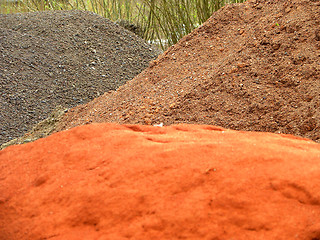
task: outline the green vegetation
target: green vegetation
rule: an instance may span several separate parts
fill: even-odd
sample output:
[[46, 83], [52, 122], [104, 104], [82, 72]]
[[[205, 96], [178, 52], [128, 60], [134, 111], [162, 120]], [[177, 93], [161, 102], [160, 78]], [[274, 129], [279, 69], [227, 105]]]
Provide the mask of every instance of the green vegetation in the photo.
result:
[[208, 19], [212, 13], [228, 3], [242, 2], [245, 0], [135, 0], [46, 0], [22, 0], [15, 2], [7, 2], [12, 0], [0, 0], [1, 6], [1, 13], [10, 13], [36, 11], [55, 10], [68, 10], [75, 9], [92, 11], [106, 18], [116, 21], [122, 19], [134, 24], [141, 29], [141, 36], [146, 40], [152, 42], [157, 42], [163, 50], [168, 46], [176, 43], [180, 38], [189, 33], [196, 27], [200, 25]]

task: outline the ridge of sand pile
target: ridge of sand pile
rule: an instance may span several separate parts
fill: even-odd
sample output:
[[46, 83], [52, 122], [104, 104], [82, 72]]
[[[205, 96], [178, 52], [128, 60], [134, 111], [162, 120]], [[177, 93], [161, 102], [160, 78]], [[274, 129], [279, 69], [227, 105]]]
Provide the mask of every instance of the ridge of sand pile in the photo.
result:
[[0, 239], [22, 240], [45, 239], [59, 240], [92, 239], [211, 239], [265, 240], [284, 239], [314, 240], [320, 238], [320, 227], [319, 223], [320, 209], [320, 145], [310, 140], [291, 136], [266, 133], [232, 131], [218, 127], [202, 125], [176, 125], [162, 128], [149, 126], [129, 125], [118, 125], [105, 123], [82, 126], [58, 133], [25, 145], [11, 146], [0, 152]]
[[54, 108], [59, 105], [69, 108], [87, 102], [109, 90], [114, 90], [135, 76], [148, 66], [149, 61], [156, 58], [159, 52], [144, 42], [141, 38], [106, 19], [90, 12], [74, 11], [46, 11], [46, 12], [0, 15], [0, 83], [1, 87], [0, 102], [0, 144], [15, 137], [20, 136], [41, 120], [47, 118]]
[[320, 67], [319, 63], [320, 53], [320, 2], [301, 0], [273, 0], [268, 1], [260, 0], [226, 6], [213, 14], [209, 20], [159, 57], [149, 68], [115, 92], [106, 94], [85, 105], [78, 106], [65, 115], [57, 131], [90, 122], [111, 122], [153, 124], [158, 123], [171, 124], [185, 122], [217, 125], [233, 129], [288, 133], [320, 141]]

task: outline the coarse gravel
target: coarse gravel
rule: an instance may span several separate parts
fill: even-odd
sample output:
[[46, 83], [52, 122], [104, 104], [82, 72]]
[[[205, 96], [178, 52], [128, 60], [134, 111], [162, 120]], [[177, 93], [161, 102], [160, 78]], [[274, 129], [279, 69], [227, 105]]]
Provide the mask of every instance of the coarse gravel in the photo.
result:
[[147, 67], [149, 62], [157, 57], [160, 51], [153, 47], [131, 32], [108, 20], [91, 12], [83, 11], [48, 11], [38, 12], [0, 15], [0, 84], [1, 88], [0, 95], [0, 144], [22, 135], [28, 131], [36, 124], [49, 116], [56, 107], [69, 108], [86, 103], [105, 92], [116, 89], [138, 74]]

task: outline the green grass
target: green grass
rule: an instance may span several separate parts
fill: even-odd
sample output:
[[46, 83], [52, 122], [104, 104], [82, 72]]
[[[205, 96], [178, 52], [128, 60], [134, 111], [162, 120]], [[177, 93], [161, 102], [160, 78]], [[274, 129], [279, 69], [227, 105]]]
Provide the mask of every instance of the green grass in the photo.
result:
[[126, 20], [140, 27], [142, 30], [141, 36], [146, 40], [152, 42], [157, 42], [164, 49], [171, 45], [175, 44], [180, 38], [189, 33], [195, 28], [203, 23], [211, 16], [213, 12], [219, 9], [227, 3], [244, 2], [244, 0], [135, 0], [46, 0], [24, 0], [14, 3], [8, 3], [7, 0], [0, 0], [0, 13], [11, 13], [37, 11], [56, 10], [68, 10], [75, 9], [91, 11], [111, 20], [116, 21], [122, 19]]

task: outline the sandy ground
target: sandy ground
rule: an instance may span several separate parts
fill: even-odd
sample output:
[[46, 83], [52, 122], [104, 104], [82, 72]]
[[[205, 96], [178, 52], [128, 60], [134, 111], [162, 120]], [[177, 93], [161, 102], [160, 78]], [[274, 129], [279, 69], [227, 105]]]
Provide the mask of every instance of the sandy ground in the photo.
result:
[[291, 136], [266, 133], [240, 132], [207, 125], [176, 125], [168, 127], [158, 127], [135, 125], [91, 124], [55, 134], [28, 144], [8, 147], [0, 152], [0, 239], [21, 240], [43, 239], [66, 240], [87, 239], [212, 239], [265, 240], [284, 239], [314, 240], [320, 238], [319, 216], [320, 212], [320, 145], [312, 141]]
[[[213, 14], [208, 21], [152, 62], [146, 70], [114, 91], [108, 92], [88, 103], [71, 109], [62, 115], [58, 113], [40, 124], [54, 126], [47, 134], [56, 133], [30, 143], [8, 147], [0, 151], [0, 239], [21, 240], [38, 240], [42, 239], [63, 240], [147, 239], [264, 240], [320, 240], [320, 144], [316, 142], [320, 140], [320, 70], [319, 66], [320, 46], [320, 2], [303, 0], [250, 0], [245, 3], [228, 6]], [[30, 136], [44, 133], [39, 125]]]

